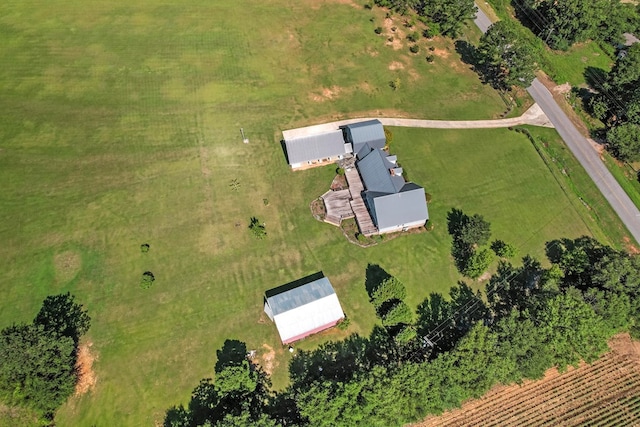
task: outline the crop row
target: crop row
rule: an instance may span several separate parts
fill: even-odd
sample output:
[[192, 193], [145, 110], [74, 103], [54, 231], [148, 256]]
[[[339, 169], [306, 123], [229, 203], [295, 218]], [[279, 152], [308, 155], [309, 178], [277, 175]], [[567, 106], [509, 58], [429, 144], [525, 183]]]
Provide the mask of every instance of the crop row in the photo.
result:
[[634, 395], [640, 390], [640, 370], [636, 362], [625, 357], [610, 353], [592, 365], [583, 364], [578, 368], [563, 374], [553, 371], [548, 372], [544, 380], [528, 382], [521, 386], [502, 387], [487, 394], [481, 400], [468, 405], [468, 410], [452, 411], [432, 420], [434, 425], [443, 425], [452, 426], [459, 425], [508, 426], [547, 425], [547, 426], [584, 424], [588, 422], [590, 426], [629, 425], [640, 421], [640, 397]]

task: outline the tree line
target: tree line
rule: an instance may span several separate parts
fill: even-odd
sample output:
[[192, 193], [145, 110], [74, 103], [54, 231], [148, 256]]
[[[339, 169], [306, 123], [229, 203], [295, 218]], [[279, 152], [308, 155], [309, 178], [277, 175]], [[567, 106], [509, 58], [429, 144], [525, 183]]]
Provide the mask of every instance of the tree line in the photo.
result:
[[[556, 366], [561, 370], [582, 360], [592, 362], [607, 350], [607, 339], [617, 332], [626, 331], [639, 336], [640, 302], [640, 257], [603, 245], [589, 237], [548, 241], [545, 252], [552, 266], [546, 268], [536, 259], [526, 255], [518, 267], [503, 259], [482, 294], [474, 291], [463, 281], [452, 287], [448, 298], [434, 292], [419, 306], [415, 316], [398, 315], [399, 324], [385, 324], [386, 314], [404, 298], [404, 287], [379, 266], [369, 265], [364, 283], [376, 308], [389, 304], [380, 314], [384, 327], [376, 326], [368, 337], [355, 334], [340, 342], [329, 342], [312, 351], [298, 351], [289, 366], [290, 385], [282, 392], [271, 392], [268, 376], [246, 356], [246, 345], [237, 341], [227, 341], [218, 354], [214, 380], [205, 378], [194, 391], [187, 406], [180, 405], [167, 410], [164, 426], [176, 427], [207, 426], [385, 426], [400, 425], [459, 406], [466, 399], [479, 397], [495, 385], [540, 378], [549, 367]], [[398, 339], [398, 333], [408, 327], [417, 331], [407, 339]]]
[[90, 317], [70, 293], [47, 296], [32, 323], [15, 324], [0, 330], [0, 401], [10, 407], [22, 407], [33, 411], [41, 424], [51, 424], [56, 408], [62, 405], [73, 392], [78, 379], [76, 368], [79, 339], [86, 333], [90, 326]]

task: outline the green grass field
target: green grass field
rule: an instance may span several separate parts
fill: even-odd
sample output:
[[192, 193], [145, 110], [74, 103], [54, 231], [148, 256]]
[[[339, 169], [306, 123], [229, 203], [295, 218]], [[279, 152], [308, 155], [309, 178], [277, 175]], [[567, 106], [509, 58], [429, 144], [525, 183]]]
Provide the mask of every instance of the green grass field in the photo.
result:
[[[411, 56], [405, 43], [396, 51], [372, 30], [384, 20], [383, 10], [368, 11], [347, 1], [250, 1], [245, 3], [192, 1], [180, 4], [150, 0], [46, 3], [29, 0], [0, 3], [0, 27], [4, 46], [0, 53], [0, 248], [0, 327], [32, 320], [46, 295], [70, 291], [87, 307], [94, 323], [86, 338], [94, 355], [95, 388], [65, 405], [56, 418], [58, 426], [109, 425], [152, 425], [162, 420], [166, 408], [185, 401], [200, 378], [212, 375], [216, 351], [227, 337], [243, 340], [264, 359], [272, 348], [274, 386], [285, 386], [288, 355], [279, 344], [275, 328], [262, 313], [263, 291], [320, 270], [330, 278], [352, 323], [347, 333], [336, 330], [301, 342], [301, 349], [354, 332], [367, 334], [376, 319], [363, 285], [367, 264], [378, 264], [407, 284], [409, 304], [415, 306], [431, 292], [444, 292], [459, 279], [449, 257], [450, 239], [446, 232], [446, 212], [453, 207], [484, 215], [493, 225], [494, 236], [516, 244], [522, 252], [542, 256], [543, 242], [560, 236], [575, 237], [589, 231], [525, 137], [505, 130], [457, 132], [396, 129], [393, 148], [412, 178], [432, 193], [431, 216], [436, 228], [431, 233], [407, 236], [365, 250], [348, 243], [338, 229], [312, 219], [308, 204], [327, 189], [333, 177], [333, 167], [290, 173], [280, 147], [280, 130], [339, 117], [383, 114], [440, 119], [493, 118], [506, 109], [499, 96], [479, 81], [477, 75], [458, 60], [452, 41], [421, 41], [421, 54]], [[247, 228], [251, 215], [266, 223], [268, 238], [262, 242], [252, 239]], [[139, 289], [141, 274], [150, 269], [157, 279], [150, 290]], [[437, 53], [434, 64], [426, 63], [423, 53], [431, 44]], [[242, 145], [239, 128], [243, 126], [251, 143]], [[400, 77], [401, 88], [394, 92], [387, 83]], [[149, 254], [140, 253], [141, 243], [150, 243]]]

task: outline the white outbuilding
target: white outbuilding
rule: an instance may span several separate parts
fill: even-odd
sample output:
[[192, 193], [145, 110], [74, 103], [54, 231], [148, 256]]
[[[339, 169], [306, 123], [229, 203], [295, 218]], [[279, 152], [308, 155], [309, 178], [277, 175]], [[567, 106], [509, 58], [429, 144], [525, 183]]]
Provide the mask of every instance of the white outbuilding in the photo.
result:
[[289, 344], [334, 326], [344, 318], [344, 314], [336, 293], [328, 279], [320, 273], [270, 290], [265, 292], [265, 300], [264, 311], [275, 324], [283, 344]]

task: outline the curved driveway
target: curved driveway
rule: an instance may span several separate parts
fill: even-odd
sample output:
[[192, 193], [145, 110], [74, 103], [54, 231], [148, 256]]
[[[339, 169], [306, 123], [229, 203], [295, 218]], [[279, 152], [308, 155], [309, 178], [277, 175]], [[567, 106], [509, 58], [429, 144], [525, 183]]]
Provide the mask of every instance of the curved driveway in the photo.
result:
[[436, 120], [429, 120], [398, 118], [363, 118], [349, 119], [289, 130], [283, 131], [283, 139], [287, 140], [319, 134], [336, 130], [341, 126], [368, 120], [378, 120], [384, 125], [388, 126], [422, 128], [451, 129], [501, 128], [526, 124], [538, 126], [553, 127], [553, 126], [540, 107], [536, 103], [522, 115], [518, 117], [512, 118], [489, 120], [456, 121]]
[[[549, 90], [536, 78], [527, 90], [534, 100], [542, 109], [564, 141], [618, 215], [636, 241], [640, 243], [640, 211], [621, 187], [603, 163], [599, 154], [583, 135], [579, 132], [562, 109], [557, 105]], [[485, 33], [488, 27], [486, 23], [492, 21], [478, 8], [475, 24]]]

